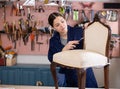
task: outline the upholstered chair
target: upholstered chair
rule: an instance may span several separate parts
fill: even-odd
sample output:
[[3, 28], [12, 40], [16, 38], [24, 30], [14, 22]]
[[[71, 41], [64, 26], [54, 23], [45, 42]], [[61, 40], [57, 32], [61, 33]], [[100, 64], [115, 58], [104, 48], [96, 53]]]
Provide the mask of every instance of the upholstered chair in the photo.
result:
[[85, 89], [86, 75], [86, 69], [90, 67], [98, 67], [103, 68], [104, 72], [104, 83], [105, 89], [109, 89], [109, 64], [110, 66], [109, 59], [109, 47], [111, 35], [111, 32], [110, 27], [104, 24], [97, 18], [95, 18], [94, 21], [89, 24], [87, 28], [84, 29], [84, 49], [78, 49], [65, 51], [59, 52], [55, 54], [54, 53], [53, 59], [53, 63], [52, 61], [50, 68], [51, 66], [51, 71], [53, 76], [55, 87], [55, 89], [58, 89], [58, 83], [56, 73], [56, 67], [59, 66], [69, 68], [73, 68], [77, 70], [78, 74], [78, 85], [79, 89]]

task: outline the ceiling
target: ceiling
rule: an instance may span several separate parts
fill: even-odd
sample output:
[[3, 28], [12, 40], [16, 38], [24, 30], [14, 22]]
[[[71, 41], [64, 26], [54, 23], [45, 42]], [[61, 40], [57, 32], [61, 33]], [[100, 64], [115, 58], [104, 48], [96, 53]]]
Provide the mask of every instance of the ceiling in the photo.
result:
[[[75, 1], [80, 2], [103, 2], [116, 3], [120, 3], [120, 0], [49, 0], [49, 2], [54, 1], [58, 1], [62, 2], [67, 1], [71, 2]], [[1, 8], [3, 4], [11, 4], [11, 2], [18, 1], [24, 1], [22, 2], [26, 1], [24, 2], [28, 1], [27, 2], [31, 1], [35, 1], [33, 0], [0, 0], [0, 6]], [[41, 1], [42, 2], [43, 1], [44, 3], [45, 0], [34, 0], [36, 1]]]
[[89, 2], [120, 2], [120, 0], [66, 0], [69, 1], [76, 1]]
[[[114, 3], [120, 2], [120, 0], [58, 0], [61, 1], [72, 1], [70, 2], [75, 1], [88, 2], [116, 2]], [[27, 1], [25, 0], [0, 0], [1, 1]], [[57, 0], [48, 0], [51, 1], [59, 1]], [[35, 0], [38, 1], [45, 1], [43, 0]]]

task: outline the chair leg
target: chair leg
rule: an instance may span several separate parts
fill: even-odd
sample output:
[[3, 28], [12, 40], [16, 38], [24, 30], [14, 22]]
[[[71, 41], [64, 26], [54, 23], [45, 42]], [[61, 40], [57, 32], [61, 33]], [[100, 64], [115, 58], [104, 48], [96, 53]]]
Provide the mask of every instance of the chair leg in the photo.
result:
[[86, 77], [86, 70], [82, 69], [79, 69], [77, 70], [78, 74], [78, 85], [79, 89], [85, 89], [85, 85]]
[[50, 66], [51, 71], [52, 75], [54, 81], [55, 89], [58, 89], [58, 82], [56, 72], [56, 67], [55, 63], [51, 63]]
[[104, 81], [105, 89], [109, 89], [109, 65], [108, 65], [104, 67]]

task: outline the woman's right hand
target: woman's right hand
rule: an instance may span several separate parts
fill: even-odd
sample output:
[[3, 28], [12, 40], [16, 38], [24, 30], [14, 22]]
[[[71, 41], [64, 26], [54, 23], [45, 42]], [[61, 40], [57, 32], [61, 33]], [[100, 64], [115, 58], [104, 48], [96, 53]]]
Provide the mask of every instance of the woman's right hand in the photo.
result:
[[79, 41], [75, 40], [76, 41], [70, 41], [66, 44], [62, 50], [62, 51], [74, 49], [75, 48], [78, 43], [79, 45]]

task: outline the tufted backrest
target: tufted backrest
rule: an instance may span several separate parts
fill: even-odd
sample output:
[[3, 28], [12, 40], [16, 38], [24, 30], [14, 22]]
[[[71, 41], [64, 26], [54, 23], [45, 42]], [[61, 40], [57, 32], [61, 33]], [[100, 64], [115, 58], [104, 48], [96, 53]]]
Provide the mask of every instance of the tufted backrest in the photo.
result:
[[85, 35], [84, 42], [84, 48], [87, 50], [93, 51], [101, 54], [106, 56], [106, 52], [108, 45], [108, 43], [107, 43], [109, 39], [109, 31], [110, 29], [98, 21], [94, 22], [88, 26], [85, 30], [84, 37]]

